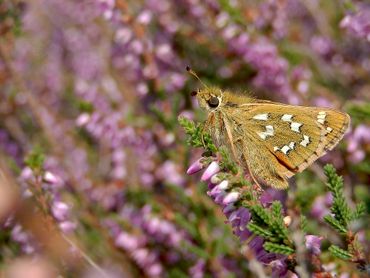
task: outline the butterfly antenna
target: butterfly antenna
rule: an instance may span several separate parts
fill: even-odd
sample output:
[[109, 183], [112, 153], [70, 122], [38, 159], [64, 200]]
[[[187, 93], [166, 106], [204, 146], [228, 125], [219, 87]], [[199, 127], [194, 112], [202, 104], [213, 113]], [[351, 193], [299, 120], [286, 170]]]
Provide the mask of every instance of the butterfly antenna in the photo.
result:
[[191, 66], [186, 66], [186, 70], [197, 79], [198, 79], [201, 84], [206, 88], [208, 88], [208, 87], [199, 77], [190, 67]]

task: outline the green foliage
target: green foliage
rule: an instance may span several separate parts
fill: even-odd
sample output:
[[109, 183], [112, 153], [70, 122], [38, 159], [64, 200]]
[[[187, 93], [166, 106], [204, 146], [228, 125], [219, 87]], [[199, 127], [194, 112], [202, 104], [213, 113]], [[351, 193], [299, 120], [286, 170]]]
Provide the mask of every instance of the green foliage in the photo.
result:
[[[338, 223], [346, 229], [349, 221], [351, 220], [351, 213], [350, 209], [345, 200], [343, 192], [343, 178], [337, 175], [335, 168], [329, 164], [324, 167], [325, 176], [326, 175], [328, 180], [327, 182], [327, 186], [331, 192], [333, 196], [333, 203], [331, 209], [331, 211], [335, 216], [336, 223]], [[334, 223], [333, 221], [330, 222]]]
[[271, 208], [273, 216], [273, 217], [282, 221], [283, 219], [282, 208], [282, 204], [278, 201], [274, 201], [272, 204]]
[[8, 29], [12, 31], [15, 36], [17, 36], [21, 35], [22, 29], [22, 20], [21, 18], [22, 14], [22, 10], [24, 6], [24, 3], [12, 3], [12, 1], [0, 1], [0, 24], [3, 30], [2, 31], [6, 30]]
[[348, 105], [347, 110], [350, 115], [353, 122], [356, 123], [370, 122], [370, 103], [363, 103], [359, 104], [355, 103], [353, 103]]
[[356, 220], [360, 218], [364, 215], [366, 211], [366, 207], [365, 203], [361, 202], [362, 203], [357, 204], [355, 209], [352, 213], [351, 216], [351, 220]]
[[252, 218], [251, 222], [246, 227], [253, 233], [264, 238], [267, 248], [265, 248], [266, 251], [271, 252], [282, 254], [290, 254], [294, 253], [294, 247], [291, 240], [289, 239], [289, 235], [288, 230], [284, 223], [282, 211], [282, 204], [278, 201], [274, 201], [269, 208], [265, 208], [261, 205], [253, 202], [253, 204], [246, 205], [252, 214]]
[[77, 103], [78, 109], [81, 113], [82, 112], [92, 113], [94, 110], [94, 109], [93, 105], [89, 102], [84, 101], [80, 101]]
[[228, 13], [231, 18], [236, 22], [242, 25], [246, 24], [245, 23], [245, 20], [241, 14], [239, 9], [235, 8], [234, 6], [230, 4], [230, 1], [224, 0], [218, 0], [219, 5], [220, 5], [222, 10]]
[[29, 167], [35, 172], [37, 172], [41, 171], [44, 163], [45, 158], [42, 149], [39, 147], [35, 147], [27, 156], [25, 159], [25, 164]]
[[260, 225], [270, 225], [271, 221], [270, 215], [268, 210], [262, 207], [263, 206], [259, 204], [255, 204], [249, 207], [253, 217], [253, 221]]
[[282, 254], [286, 255], [290, 255], [294, 253], [295, 251], [294, 249], [285, 245], [278, 244], [269, 242], [265, 242], [263, 246], [266, 251], [274, 253]]
[[349, 229], [351, 221], [358, 219], [363, 216], [366, 210], [366, 205], [362, 202], [356, 205], [355, 209], [352, 210], [348, 205], [344, 197], [343, 188], [343, 178], [337, 175], [335, 169], [332, 165], [327, 165], [323, 168], [328, 180], [327, 185], [333, 196], [333, 203], [331, 207], [331, 211], [333, 215], [325, 215], [324, 220], [344, 237], [346, 245], [346, 250], [332, 244], [328, 249], [333, 256], [345, 260], [350, 260], [358, 263], [362, 265], [364, 261], [364, 258], [361, 245], [357, 240], [356, 233]]
[[188, 144], [194, 147], [202, 147], [208, 152], [214, 153], [218, 152], [216, 147], [213, 143], [210, 135], [209, 134], [204, 132], [201, 124], [197, 123], [195, 123], [191, 120], [188, 119], [184, 117], [179, 117], [178, 120], [180, 125], [184, 128], [185, 132], [188, 136], [187, 141]]
[[265, 238], [269, 238], [273, 236], [273, 234], [269, 231], [264, 228], [261, 227], [255, 224], [251, 223], [250, 222], [247, 226], [250, 231], [255, 234], [259, 236], [261, 236]]
[[347, 233], [347, 229], [335, 218], [329, 215], [325, 215], [327, 216], [324, 216], [324, 220], [335, 229], [340, 233], [342, 234], [346, 234]]
[[230, 171], [231, 173], [236, 174], [238, 173], [238, 167], [229, 154], [227, 150], [223, 147], [222, 146], [219, 150], [219, 152], [221, 156], [220, 166], [222, 169], [226, 169]]
[[302, 232], [307, 233], [307, 228], [308, 222], [306, 216], [302, 215], [301, 214], [300, 221], [300, 227], [302, 231]]
[[348, 260], [352, 259], [352, 255], [347, 251], [335, 245], [331, 245], [328, 250], [329, 250], [332, 255], [336, 257], [344, 260]]

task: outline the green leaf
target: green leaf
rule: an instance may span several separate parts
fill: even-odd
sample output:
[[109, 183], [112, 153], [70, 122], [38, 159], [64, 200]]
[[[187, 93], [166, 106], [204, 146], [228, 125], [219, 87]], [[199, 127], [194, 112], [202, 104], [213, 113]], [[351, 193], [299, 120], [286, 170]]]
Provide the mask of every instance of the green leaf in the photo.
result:
[[324, 215], [324, 220], [335, 229], [339, 232], [346, 235], [347, 231], [346, 227], [342, 226], [340, 222], [336, 219], [330, 215], [326, 215], [325, 217]]
[[270, 224], [271, 220], [270, 216], [266, 210], [259, 204], [256, 204], [249, 207], [254, 217], [253, 218], [257, 223], [258, 224], [264, 224], [268, 226]]
[[370, 103], [366, 103], [358, 104], [353, 103], [349, 105], [348, 106], [346, 110], [349, 113], [351, 117], [355, 122], [359, 122], [364, 123], [362, 122], [366, 121], [370, 122]]
[[271, 206], [272, 213], [274, 218], [283, 221], [282, 206], [281, 202], [279, 201], [274, 201]]
[[199, 246], [198, 246], [184, 242], [183, 244], [183, 248], [192, 253], [193, 253], [199, 257], [206, 259], [210, 256], [209, 255], [206, 250], [205, 250]]
[[184, 229], [195, 238], [197, 238], [199, 235], [199, 233], [196, 227], [187, 220], [183, 215], [179, 213], [175, 213], [174, 218], [175, 223], [177, 224]]
[[301, 230], [305, 233], [307, 233], [307, 227], [308, 223], [307, 218], [303, 215], [301, 215], [300, 220], [300, 226]]
[[279, 254], [290, 255], [294, 253], [295, 251], [294, 249], [290, 247], [285, 245], [268, 242], [265, 242], [263, 246], [265, 250], [271, 253], [275, 253]]
[[178, 120], [180, 125], [184, 128], [185, 132], [188, 136], [187, 143], [192, 146], [195, 147], [202, 147], [207, 151], [211, 151], [209, 152], [216, 153], [217, 151], [217, 147], [213, 144], [212, 139], [210, 135], [204, 132], [202, 127], [200, 124], [196, 124], [192, 121], [184, 117], [179, 116]]
[[275, 233], [277, 237], [283, 241], [289, 242], [288, 231], [288, 230], [284, 223], [277, 220], [275, 220], [271, 223], [271, 227], [270, 230], [274, 231], [274, 235]]
[[351, 254], [347, 251], [335, 245], [331, 245], [328, 250], [329, 250], [332, 255], [338, 258], [345, 260], [350, 260], [352, 258], [352, 254]]
[[329, 164], [324, 167], [325, 176], [326, 175], [328, 180], [327, 185], [329, 189], [333, 195], [333, 203], [331, 207], [331, 210], [335, 218], [343, 227], [347, 227], [348, 223], [351, 219], [351, 213], [350, 209], [345, 200], [343, 190], [343, 178], [337, 175], [335, 168]]
[[259, 236], [266, 238], [272, 237], [272, 233], [265, 228], [263, 228], [253, 223], [249, 223], [247, 226], [248, 229], [253, 233]]
[[30, 152], [32, 153], [28, 154], [25, 160], [25, 164], [29, 167], [34, 171], [39, 171], [42, 169], [44, 162], [45, 158], [42, 150], [40, 147], [36, 147]]
[[354, 212], [353, 212], [351, 216], [351, 220], [355, 220], [358, 219], [364, 215], [366, 211], [366, 206], [364, 202], [362, 202], [358, 204], [357, 205]]

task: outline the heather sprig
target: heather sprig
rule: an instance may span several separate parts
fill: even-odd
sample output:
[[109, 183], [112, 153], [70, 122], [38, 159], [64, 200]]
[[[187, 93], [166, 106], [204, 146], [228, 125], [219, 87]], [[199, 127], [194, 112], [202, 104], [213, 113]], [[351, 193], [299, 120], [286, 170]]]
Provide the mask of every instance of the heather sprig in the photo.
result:
[[183, 127], [185, 132], [188, 136], [187, 138], [187, 142], [190, 146], [195, 147], [200, 147], [204, 148], [206, 152], [215, 153], [216, 153], [217, 149], [215, 145], [213, 143], [211, 137], [208, 133], [205, 133], [200, 123], [195, 123], [191, 120], [184, 117], [179, 117], [179, 124]]
[[344, 249], [334, 244], [329, 247], [329, 250], [332, 255], [338, 258], [356, 263], [360, 269], [364, 270], [367, 263], [366, 262], [364, 252], [358, 240], [358, 236], [351, 226], [351, 222], [358, 220], [365, 215], [366, 207], [363, 202], [358, 203], [355, 208], [351, 209], [346, 200], [343, 191], [343, 178], [337, 175], [335, 168], [329, 164], [324, 167], [324, 171], [327, 178], [327, 182], [326, 184], [333, 197], [333, 202], [330, 209], [332, 214], [324, 217], [325, 222], [329, 224], [334, 229], [343, 237], [345, 243], [344, 245]]
[[[295, 258], [297, 254], [297, 242], [293, 240], [292, 231], [289, 227], [292, 220], [290, 216], [286, 214], [282, 201], [266, 197], [266, 192], [257, 194], [253, 187], [241, 177], [240, 171], [229, 155], [226, 149], [222, 148], [218, 149], [212, 144], [212, 148], [216, 148], [214, 159], [212, 163], [208, 160], [201, 159], [191, 166], [192, 171], [187, 173], [194, 174], [195, 165], [202, 165], [197, 167], [198, 171], [209, 165], [202, 176], [202, 181], [208, 181], [208, 195], [218, 204], [222, 206], [225, 214], [233, 228], [234, 234], [238, 235], [240, 239], [248, 241], [260, 262], [265, 264], [277, 259], [286, 266], [285, 271], [294, 271], [298, 263]], [[351, 210], [343, 194], [343, 179], [336, 174], [334, 166], [328, 165], [323, 168], [328, 179], [327, 186], [333, 196], [333, 202], [331, 208], [332, 215], [326, 215], [323, 219], [338, 232], [346, 237], [347, 246], [346, 250], [336, 245], [331, 245], [328, 250], [338, 258], [350, 260], [359, 264], [360, 268], [365, 268], [364, 257], [355, 233], [350, 230], [350, 222], [358, 219], [365, 213], [365, 205], [361, 203], [357, 205], [355, 209]], [[304, 215], [300, 215], [300, 229], [304, 237], [306, 249], [310, 251], [310, 263], [314, 266], [312, 271], [322, 271], [319, 256], [322, 252], [321, 247], [322, 237], [307, 234], [308, 219]], [[188, 137], [188, 144], [193, 146], [207, 148], [202, 140], [201, 125], [185, 119], [181, 119], [181, 124], [186, 130]], [[266, 261], [264, 255], [260, 255], [261, 250], [267, 254], [273, 255], [271, 259]], [[254, 242], [257, 238], [260, 242], [257, 246]]]
[[[204, 143], [202, 129], [202, 124], [196, 124], [188, 119], [180, 118], [179, 122], [183, 126], [188, 137], [187, 143], [192, 146], [201, 147], [208, 151], [212, 148], [212, 153], [216, 155], [213, 161], [205, 160], [200, 159], [189, 168], [191, 174], [196, 173], [192, 170], [199, 164], [200, 160], [207, 165], [200, 167], [196, 167], [198, 171], [205, 167], [207, 167], [201, 178], [204, 181], [208, 181], [208, 186], [209, 190], [207, 193], [214, 201], [222, 207], [225, 215], [233, 228], [234, 234], [238, 236], [242, 241], [246, 240], [260, 263], [285, 266], [281, 268], [272, 268], [282, 275], [288, 271], [287, 265], [295, 265], [295, 263], [289, 263], [286, 256], [294, 254], [295, 248], [292, 240], [289, 236], [287, 225], [284, 221], [283, 204], [278, 200], [273, 201], [270, 195], [265, 192], [261, 194], [241, 173], [242, 173], [225, 148], [217, 149], [211, 141]], [[275, 261], [279, 261], [277, 265]]]
[[257, 204], [249, 203], [245, 202], [245, 206], [251, 211], [252, 215], [252, 220], [247, 226], [248, 229], [255, 234], [264, 238], [265, 240], [264, 247], [268, 252], [289, 255], [293, 254], [295, 250], [294, 244], [289, 236], [289, 232], [284, 220], [282, 208], [282, 205], [280, 201], [273, 201], [269, 208], [264, 208], [261, 204]]

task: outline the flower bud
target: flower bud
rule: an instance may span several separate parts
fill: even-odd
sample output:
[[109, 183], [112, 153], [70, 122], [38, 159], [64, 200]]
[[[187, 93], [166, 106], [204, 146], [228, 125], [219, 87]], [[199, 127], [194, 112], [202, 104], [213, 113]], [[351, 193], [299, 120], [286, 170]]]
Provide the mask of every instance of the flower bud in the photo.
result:
[[305, 244], [306, 248], [310, 250], [313, 254], [318, 255], [321, 253], [320, 246], [321, 248], [321, 245], [322, 237], [320, 237], [313, 235], [306, 235], [305, 238]]
[[206, 166], [202, 163], [202, 159], [204, 158], [201, 158], [195, 161], [195, 162], [191, 164], [187, 171], [187, 174], [191, 175], [198, 172], [204, 168]]
[[236, 202], [239, 198], [240, 197], [240, 193], [238, 192], [231, 192], [227, 194], [223, 200], [223, 204], [225, 205], [229, 205], [228, 204]]
[[202, 181], [205, 181], [209, 179], [214, 175], [220, 171], [220, 168], [217, 162], [213, 161], [207, 168], [203, 174], [201, 178]]

